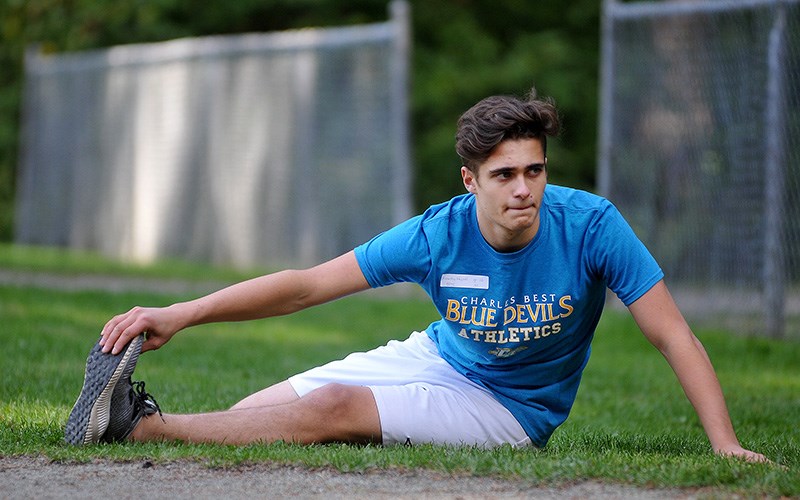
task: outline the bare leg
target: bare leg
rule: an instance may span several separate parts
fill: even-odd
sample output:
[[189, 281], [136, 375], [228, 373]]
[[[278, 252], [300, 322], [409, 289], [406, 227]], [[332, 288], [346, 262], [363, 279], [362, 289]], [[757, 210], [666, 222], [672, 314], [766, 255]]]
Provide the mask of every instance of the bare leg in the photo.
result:
[[[246, 401], [255, 402], [259, 400], [256, 396], [270, 390], [261, 391], [237, 404], [238, 409], [212, 413], [185, 415], [164, 415], [163, 420], [156, 414], [143, 418], [129, 438], [135, 441], [176, 440], [191, 442], [209, 442], [240, 445], [253, 443], [281, 441], [302, 443], [345, 442], [364, 443], [381, 442], [381, 428], [376, 404], [370, 388], [330, 383], [306, 395], [286, 403], [263, 406], [247, 406]], [[273, 392], [284, 391], [287, 387], [277, 384]], [[266, 402], [270, 398], [260, 398]]]
[[270, 406], [289, 403], [297, 400], [299, 397], [288, 381], [283, 381], [248, 396], [237, 403], [231, 409], [240, 409], [265, 406]]

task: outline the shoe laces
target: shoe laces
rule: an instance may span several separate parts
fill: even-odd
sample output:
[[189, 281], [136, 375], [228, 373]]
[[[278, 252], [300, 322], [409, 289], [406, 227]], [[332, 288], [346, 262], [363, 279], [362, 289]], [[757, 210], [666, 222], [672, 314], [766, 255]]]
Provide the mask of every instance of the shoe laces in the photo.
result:
[[130, 393], [131, 403], [143, 408], [146, 416], [157, 412], [163, 421], [165, 420], [159, 405], [153, 396], [146, 392], [145, 387], [145, 381], [133, 381], [131, 384], [132, 387]]

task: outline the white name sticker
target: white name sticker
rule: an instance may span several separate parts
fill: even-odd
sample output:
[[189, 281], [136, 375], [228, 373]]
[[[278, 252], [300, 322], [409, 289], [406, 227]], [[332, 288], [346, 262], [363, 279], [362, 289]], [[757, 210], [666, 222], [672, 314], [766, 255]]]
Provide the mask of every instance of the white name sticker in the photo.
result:
[[481, 275], [457, 274], [442, 274], [440, 281], [440, 287], [445, 288], [458, 288], [481, 289], [485, 290], [489, 288], [489, 277]]

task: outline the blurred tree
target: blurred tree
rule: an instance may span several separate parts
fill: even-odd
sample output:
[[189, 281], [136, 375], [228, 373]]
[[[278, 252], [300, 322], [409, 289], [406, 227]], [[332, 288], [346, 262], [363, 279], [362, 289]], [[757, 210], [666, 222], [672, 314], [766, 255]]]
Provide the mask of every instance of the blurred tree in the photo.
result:
[[420, 207], [441, 200], [454, 193], [463, 191], [457, 171], [460, 164], [453, 148], [455, 124], [459, 115], [478, 100], [490, 94], [525, 94], [534, 85], [540, 94], [555, 97], [566, 126], [561, 138], [549, 144], [550, 180], [588, 189], [593, 186], [596, 144], [597, 88], [599, 48], [599, 2], [592, 0], [528, 2], [495, 2], [480, 0], [450, 0], [437, 2], [417, 2], [413, 3], [414, 29], [414, 80], [412, 100], [416, 170], [416, 199]]
[[[466, 108], [484, 96], [495, 93], [525, 94], [535, 84], [540, 94], [555, 97], [566, 126], [562, 136], [550, 146], [551, 181], [587, 188], [593, 186], [596, 142], [597, 83], [600, 1], [578, 0], [566, 3], [554, 0], [536, 2], [477, 0], [413, 0], [412, 122], [415, 169], [415, 196], [418, 209], [463, 191], [458, 173], [459, 163], [453, 147], [456, 119]], [[132, 0], [125, 2], [106, 0], [0, 0], [0, 127], [0, 240], [12, 239], [13, 197], [19, 138], [19, 120], [25, 47], [35, 43], [47, 53], [82, 50], [121, 44], [158, 41], [189, 36], [284, 30], [309, 26], [329, 26], [384, 21], [387, 16], [387, 0], [205, 0]]]

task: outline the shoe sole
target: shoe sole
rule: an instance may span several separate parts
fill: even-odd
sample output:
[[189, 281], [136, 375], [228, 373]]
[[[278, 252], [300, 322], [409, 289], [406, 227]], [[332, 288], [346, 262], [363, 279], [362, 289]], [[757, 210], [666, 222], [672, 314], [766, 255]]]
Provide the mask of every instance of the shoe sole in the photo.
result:
[[98, 442], [108, 427], [111, 396], [117, 383], [128, 365], [133, 367], [137, 361], [140, 353], [144, 335], [139, 335], [131, 341], [123, 351], [116, 355], [102, 352], [99, 343], [95, 344], [87, 358], [84, 381], [81, 392], [72, 409], [65, 428], [65, 442], [74, 445], [84, 445]]

